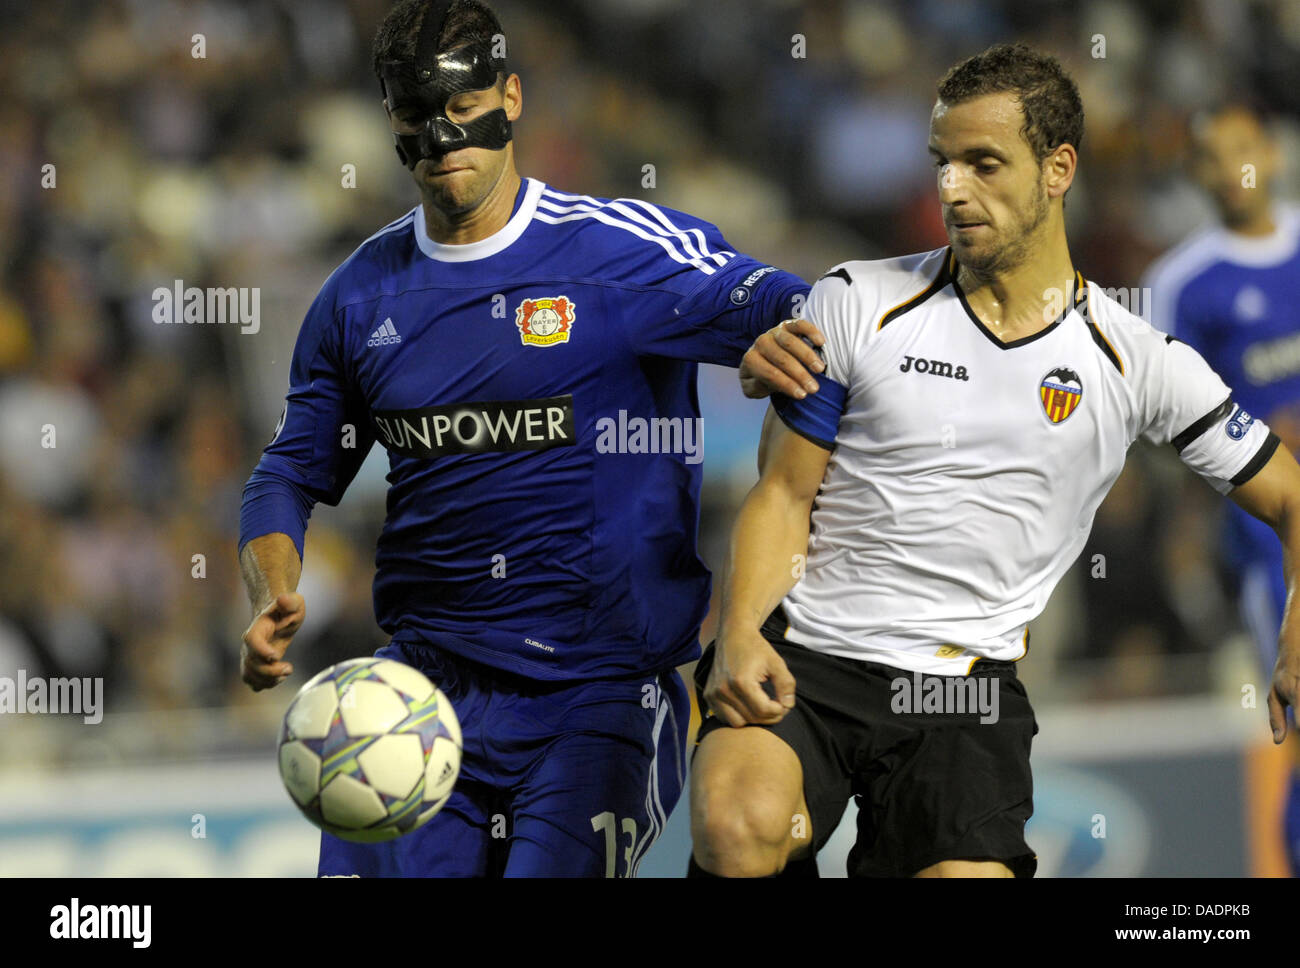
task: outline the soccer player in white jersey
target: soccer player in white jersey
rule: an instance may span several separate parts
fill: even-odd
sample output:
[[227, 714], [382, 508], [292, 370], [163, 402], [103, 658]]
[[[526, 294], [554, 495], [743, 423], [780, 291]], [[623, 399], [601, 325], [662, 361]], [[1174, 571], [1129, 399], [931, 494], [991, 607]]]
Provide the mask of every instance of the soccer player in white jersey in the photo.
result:
[[[953, 67], [939, 84], [929, 139], [950, 246], [930, 253], [836, 266], [813, 287], [805, 314], [826, 335], [820, 391], [802, 400], [774, 398], [759, 451], [761, 472], [735, 523], [717, 639], [700, 663], [696, 680], [713, 715], [702, 726], [692, 774], [693, 875], [816, 874], [812, 857], [833, 831], [851, 795], [859, 798], [858, 837], [848, 863], [850, 876], [1031, 876], [1037, 863], [1023, 830], [1033, 808], [1029, 750], [1038, 726], [1013, 664], [1028, 652], [1028, 626], [1085, 543], [1094, 515], [1137, 437], [1172, 447], [1211, 485], [1275, 528], [1291, 557], [1300, 552], [1300, 467], [1264, 424], [1232, 403], [1231, 391], [1195, 351], [1130, 314], [1077, 272], [1068, 251], [1062, 207], [1076, 172], [1084, 118], [1077, 88], [1055, 60], [1022, 45], [998, 45]], [[1286, 709], [1300, 694], [1300, 629], [1291, 595], [1268, 702], [1275, 743], [1286, 737]]]

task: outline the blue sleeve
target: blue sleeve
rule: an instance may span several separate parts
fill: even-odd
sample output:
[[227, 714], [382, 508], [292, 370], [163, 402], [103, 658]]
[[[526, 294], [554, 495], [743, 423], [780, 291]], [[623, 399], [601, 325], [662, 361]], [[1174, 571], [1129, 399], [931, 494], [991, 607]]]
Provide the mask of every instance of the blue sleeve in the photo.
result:
[[818, 377], [818, 392], [810, 394], [800, 401], [782, 394], [773, 394], [771, 399], [772, 405], [780, 419], [794, 432], [827, 450], [833, 450], [840, 420], [847, 397], [847, 387], [821, 373]]
[[290, 367], [289, 387], [280, 424], [244, 488], [240, 519], [239, 551], [250, 539], [279, 531], [292, 537], [301, 561], [306, 527], [313, 506], [318, 502], [336, 505], [357, 473], [375, 440], [365, 403], [347, 376], [345, 343], [340, 319], [336, 314], [331, 279], [311, 305], [297, 338]]
[[848, 274], [844, 271], [826, 274], [814, 287], [805, 302], [803, 316], [819, 328], [826, 337], [826, 345], [816, 351], [828, 367], [817, 378], [819, 390], [800, 400], [774, 393], [771, 403], [778, 416], [791, 430], [827, 450], [833, 450], [841, 417], [846, 406], [849, 386], [853, 384], [853, 348], [858, 342], [855, 325], [861, 322], [862, 314], [854, 312], [846, 306]]
[[662, 230], [654, 245], [640, 247], [641, 258], [630, 274], [644, 286], [629, 296], [633, 301], [624, 319], [629, 339], [637, 353], [735, 367], [758, 336], [783, 320], [797, 316], [811, 286], [799, 277], [733, 251], [715, 226], [682, 213], [639, 202], [624, 201], [625, 206], [635, 205]]
[[811, 287], [800, 277], [738, 254], [714, 275], [702, 281], [672, 307], [672, 317], [663, 327], [642, 333], [637, 349], [645, 353], [738, 367], [744, 354], [761, 334], [784, 320], [797, 317]]

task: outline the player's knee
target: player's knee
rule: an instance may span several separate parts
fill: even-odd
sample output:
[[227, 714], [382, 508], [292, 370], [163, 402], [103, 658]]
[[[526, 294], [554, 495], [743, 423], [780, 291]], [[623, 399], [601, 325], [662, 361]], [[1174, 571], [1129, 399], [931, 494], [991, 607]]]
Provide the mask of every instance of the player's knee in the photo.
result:
[[699, 791], [692, 797], [692, 834], [696, 862], [707, 871], [721, 876], [740, 877], [766, 876], [781, 871], [788, 857], [794, 813], [784, 799], [767, 791], [739, 782], [733, 776], [701, 780]]
[[1016, 876], [1003, 862], [995, 861], [947, 860], [931, 865], [913, 875], [919, 878], [985, 878], [1011, 878]]

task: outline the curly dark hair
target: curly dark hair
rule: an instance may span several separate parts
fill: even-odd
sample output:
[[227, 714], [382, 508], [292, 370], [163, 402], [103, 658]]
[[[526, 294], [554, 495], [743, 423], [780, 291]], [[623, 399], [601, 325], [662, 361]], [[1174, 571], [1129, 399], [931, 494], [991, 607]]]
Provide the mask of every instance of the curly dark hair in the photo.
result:
[[[434, 4], [434, 0], [399, 0], [384, 18], [377, 31], [372, 47], [372, 66], [377, 76], [381, 76], [380, 65], [385, 61], [404, 61], [413, 58], [424, 16]], [[446, 23], [439, 37], [437, 50], [442, 50], [471, 45], [491, 45], [495, 36], [505, 34], [493, 10], [479, 0], [456, 0], [450, 7]]]
[[1084, 130], [1084, 112], [1077, 86], [1055, 58], [1021, 43], [995, 45], [957, 64], [948, 71], [938, 84], [938, 97], [947, 104], [954, 104], [988, 94], [1014, 92], [1025, 120], [1021, 132], [1040, 162], [1061, 145], [1067, 143], [1079, 150]]

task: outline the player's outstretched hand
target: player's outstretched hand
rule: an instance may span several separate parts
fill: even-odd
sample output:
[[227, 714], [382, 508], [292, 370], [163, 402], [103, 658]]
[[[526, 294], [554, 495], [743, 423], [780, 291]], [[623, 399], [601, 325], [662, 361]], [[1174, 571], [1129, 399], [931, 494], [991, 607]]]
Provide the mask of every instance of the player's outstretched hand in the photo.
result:
[[1274, 671], [1267, 701], [1270, 725], [1273, 732], [1274, 742], [1280, 744], [1285, 740], [1287, 732], [1286, 708], [1300, 709], [1300, 648], [1281, 649]]
[[743, 357], [739, 372], [743, 392], [746, 397], [760, 399], [777, 392], [799, 399], [817, 391], [818, 386], [811, 373], [824, 371], [825, 367], [814, 346], [821, 347], [825, 342], [824, 336], [816, 326], [804, 319], [788, 319], [760, 336]]
[[[711, 710], [734, 728], [750, 724], [771, 725], [779, 722], [795, 704], [795, 681], [780, 655], [756, 630], [721, 635], [715, 644], [715, 656], [703, 697]], [[774, 699], [762, 688], [765, 682], [771, 682]]]
[[302, 595], [294, 591], [280, 595], [252, 620], [242, 639], [241, 658], [241, 678], [252, 690], [257, 691], [276, 686], [293, 671], [291, 664], [282, 659], [292, 637], [300, 627], [305, 616], [305, 602]]

